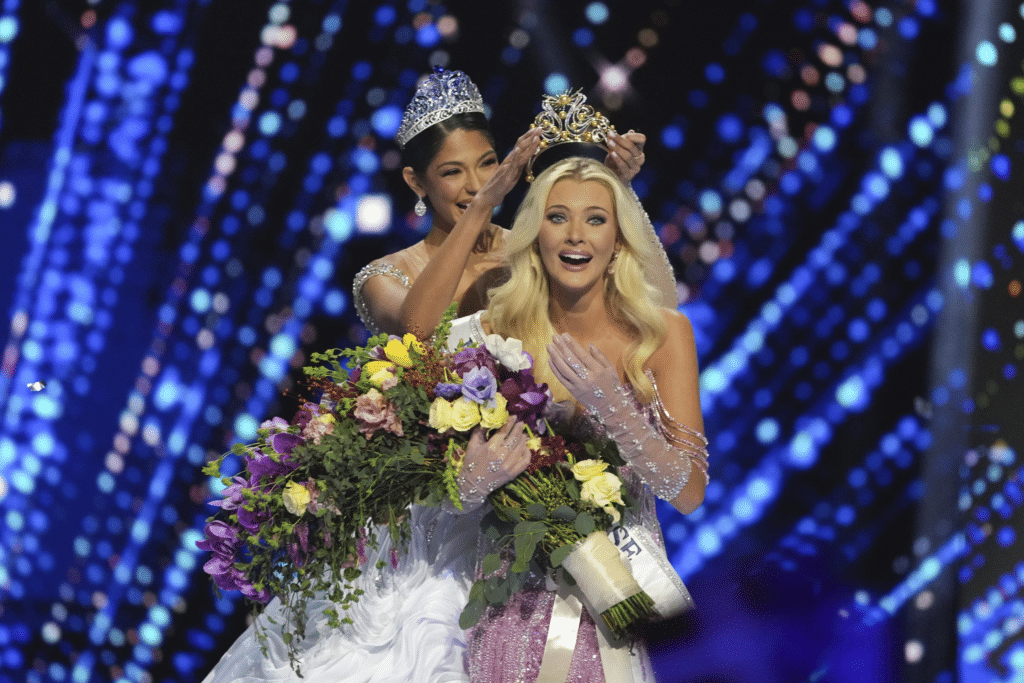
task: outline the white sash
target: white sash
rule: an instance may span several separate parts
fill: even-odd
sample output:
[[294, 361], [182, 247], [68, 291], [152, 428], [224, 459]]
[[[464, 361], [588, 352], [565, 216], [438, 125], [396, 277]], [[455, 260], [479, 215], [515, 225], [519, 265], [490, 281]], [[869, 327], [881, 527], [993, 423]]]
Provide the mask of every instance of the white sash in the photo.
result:
[[[606, 683], [641, 683], [653, 681], [653, 673], [645, 648], [639, 647], [630, 648], [628, 641], [615, 638], [607, 628], [599, 612], [595, 612], [578, 588], [558, 585], [547, 639], [537, 683], [564, 683], [567, 677], [578, 630], [582, 604], [586, 604], [596, 623], [600, 654]], [[650, 532], [640, 525], [631, 523], [613, 527], [608, 533], [609, 538], [618, 549], [640, 587], [654, 600], [656, 609], [663, 619], [680, 614], [694, 606], [693, 600], [685, 586], [671, 565], [663, 548], [657, 544]]]

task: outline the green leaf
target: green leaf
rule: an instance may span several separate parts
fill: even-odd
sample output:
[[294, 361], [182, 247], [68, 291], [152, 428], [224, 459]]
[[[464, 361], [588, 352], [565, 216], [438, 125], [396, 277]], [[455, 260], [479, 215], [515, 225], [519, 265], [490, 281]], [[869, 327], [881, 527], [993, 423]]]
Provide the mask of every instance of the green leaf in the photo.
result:
[[572, 522], [577, 518], [577, 512], [567, 505], [562, 505], [551, 512], [551, 517], [557, 520], [565, 522]]
[[574, 527], [580, 534], [585, 536], [588, 535], [594, 531], [596, 527], [594, 519], [589, 513], [584, 511], [579, 513], [574, 523]]
[[288, 632], [283, 632], [282, 635], [283, 640], [285, 644], [290, 644], [292, 641], [293, 636], [292, 633]]
[[482, 616], [486, 608], [486, 603], [484, 599], [473, 599], [471, 598], [460, 615], [459, 620], [460, 628], [466, 630], [477, 624]]
[[549, 556], [549, 560], [552, 567], [559, 567], [565, 559], [571, 552], [573, 550], [574, 544], [564, 544], [553, 551]]
[[532, 503], [526, 507], [526, 511], [530, 517], [536, 520], [543, 520], [547, 518], [547, 510], [543, 503]]
[[486, 575], [493, 573], [499, 570], [501, 566], [501, 556], [495, 553], [491, 553], [484, 556], [481, 568], [483, 573]]
[[232, 447], [231, 452], [236, 455], [241, 456], [245, 455], [247, 450], [246, 446], [240, 443], [235, 443]]
[[508, 601], [509, 593], [507, 581], [504, 577], [492, 577], [485, 583], [485, 596], [488, 603], [497, 605], [504, 604]]

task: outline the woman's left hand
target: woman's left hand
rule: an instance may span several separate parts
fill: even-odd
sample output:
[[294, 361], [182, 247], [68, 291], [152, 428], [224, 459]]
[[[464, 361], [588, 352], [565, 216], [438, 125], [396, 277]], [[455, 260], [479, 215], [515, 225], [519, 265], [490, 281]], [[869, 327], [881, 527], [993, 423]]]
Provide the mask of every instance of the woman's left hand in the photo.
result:
[[574, 398], [590, 410], [600, 412], [619, 397], [621, 385], [618, 372], [614, 364], [593, 344], [589, 344], [589, 349], [584, 349], [569, 333], [555, 335], [547, 346], [549, 367]]
[[605, 165], [615, 172], [622, 182], [628, 185], [639, 172], [645, 160], [643, 149], [646, 140], [646, 136], [631, 130], [624, 135], [613, 133], [609, 134], [608, 141], [610, 152], [605, 161]]

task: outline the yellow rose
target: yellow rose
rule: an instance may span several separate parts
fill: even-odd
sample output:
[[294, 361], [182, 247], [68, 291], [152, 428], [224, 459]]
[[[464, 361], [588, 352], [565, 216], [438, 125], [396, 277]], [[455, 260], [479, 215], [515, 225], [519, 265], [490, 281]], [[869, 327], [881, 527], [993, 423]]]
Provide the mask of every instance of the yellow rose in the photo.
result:
[[406, 368], [412, 367], [413, 363], [406, 345], [402, 341], [395, 339], [391, 339], [384, 348], [384, 352], [387, 358], [396, 364]]
[[580, 481], [586, 482], [603, 473], [607, 468], [609, 464], [598, 460], [588, 459], [579, 461], [571, 468], [576, 479]]
[[444, 398], [438, 397], [432, 402], [429, 413], [429, 426], [439, 432], [443, 432], [452, 428], [453, 418], [453, 413], [452, 404]]
[[527, 444], [531, 451], [539, 452], [541, 450], [543, 443], [541, 436], [533, 436], [527, 440]]
[[618, 522], [620, 518], [620, 513], [612, 504], [624, 505], [621, 493], [621, 480], [612, 473], [602, 472], [587, 480], [582, 484], [580, 493], [582, 501], [600, 507], [613, 518], [613, 521]]
[[306, 486], [300, 483], [292, 481], [286, 484], [282, 495], [284, 504], [287, 511], [294, 515], [301, 516], [306, 510], [311, 498], [309, 491]]
[[496, 429], [501, 427], [506, 423], [509, 418], [509, 414], [507, 410], [507, 401], [503, 395], [497, 394], [495, 398], [495, 403], [494, 407], [489, 408], [481, 406], [480, 410], [481, 416], [480, 424], [487, 429]]
[[464, 397], [460, 397], [452, 403], [453, 414], [452, 425], [457, 431], [468, 431], [480, 423], [481, 419], [480, 410], [478, 404]]
[[362, 376], [374, 385], [379, 388], [391, 373], [389, 372], [395, 369], [395, 364], [389, 361], [375, 360], [365, 364], [362, 369]]
[[424, 346], [413, 333], [407, 333], [402, 340], [404, 346], [408, 349], [415, 350], [417, 354], [421, 355], [425, 354], [426, 350]]
[[390, 386], [385, 386], [390, 380], [394, 380], [396, 382], [395, 376], [388, 368], [382, 368], [375, 373], [368, 377], [368, 381], [376, 387], [386, 390]]

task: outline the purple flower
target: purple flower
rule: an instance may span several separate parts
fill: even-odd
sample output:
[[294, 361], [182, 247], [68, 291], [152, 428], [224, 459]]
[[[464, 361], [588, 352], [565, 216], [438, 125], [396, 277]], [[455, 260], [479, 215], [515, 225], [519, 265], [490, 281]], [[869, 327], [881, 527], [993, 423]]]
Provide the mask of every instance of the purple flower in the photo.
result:
[[508, 403], [507, 408], [509, 412], [532, 429], [542, 434], [546, 432], [546, 426], [542, 418], [544, 410], [551, 397], [546, 384], [537, 384], [530, 370], [524, 370], [516, 373], [502, 383], [500, 390]]
[[237, 513], [239, 524], [248, 531], [254, 534], [258, 532], [263, 524], [270, 519], [270, 512], [266, 507], [261, 505], [252, 510], [247, 509], [247, 506], [238, 507]]
[[212, 552], [213, 556], [204, 564], [204, 571], [212, 576], [219, 587], [226, 590], [231, 590], [235, 588], [235, 584], [233, 576], [233, 565], [238, 553], [240, 542], [236, 529], [221, 520], [216, 520], [207, 524], [204, 531], [205, 539], [196, 542], [196, 547], [202, 550]]
[[462, 394], [468, 399], [480, 404], [493, 405], [497, 387], [497, 383], [494, 374], [485, 367], [478, 367], [471, 370], [463, 376]]
[[495, 378], [498, 374], [497, 367], [494, 357], [484, 348], [470, 347], [466, 347], [457, 353], [452, 357], [453, 367], [454, 371], [461, 377], [473, 369], [478, 367], [487, 368]]
[[278, 432], [269, 436], [268, 440], [268, 444], [273, 448], [275, 452], [281, 455], [285, 455], [290, 454], [295, 447], [303, 442], [302, 437], [296, 434], [285, 432]]
[[293, 471], [298, 465], [291, 462], [286, 456], [276, 459], [269, 455], [265, 455], [257, 450], [254, 450], [252, 455], [247, 458], [247, 468], [252, 477], [254, 483], [265, 477], [276, 477]]
[[454, 383], [438, 383], [434, 390], [436, 395], [449, 400], [454, 398], [462, 393], [462, 385]]
[[259, 428], [267, 430], [272, 433], [284, 431], [287, 431], [290, 425], [284, 418], [279, 417], [275, 417], [260, 424]]
[[294, 527], [294, 532], [299, 541], [300, 547], [304, 552], [308, 552], [308, 542], [309, 530], [307, 525], [305, 522], [301, 522]]
[[237, 509], [244, 504], [245, 500], [243, 490], [249, 488], [249, 482], [240, 476], [233, 477], [234, 483], [226, 487], [222, 493], [223, 499], [210, 502], [210, 505], [216, 506], [228, 511], [232, 511]]

